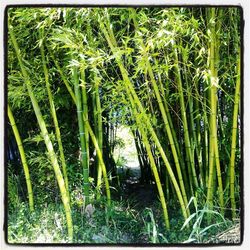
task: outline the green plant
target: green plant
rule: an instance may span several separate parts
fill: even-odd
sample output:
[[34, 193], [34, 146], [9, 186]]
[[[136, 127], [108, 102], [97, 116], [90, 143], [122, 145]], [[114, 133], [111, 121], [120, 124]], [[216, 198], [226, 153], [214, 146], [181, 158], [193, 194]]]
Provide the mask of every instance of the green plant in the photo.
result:
[[7, 169], [8, 171], [8, 211], [10, 212], [14, 211], [20, 207], [18, 206], [22, 203], [21, 202], [19, 195], [19, 184], [20, 186], [19, 176], [15, 175], [12, 170], [12, 166], [10, 165], [9, 164]]
[[[223, 224], [226, 224], [226, 221], [222, 214], [216, 211], [209, 209], [206, 204], [201, 210], [198, 206], [197, 199], [193, 196], [190, 200], [188, 205], [190, 205], [192, 201], [193, 203], [195, 208], [195, 212], [191, 214], [187, 220], [184, 223], [181, 229], [180, 228], [181, 231], [189, 225], [191, 224], [191, 232], [187, 240], [186, 240], [182, 243], [192, 243], [190, 242], [202, 243], [204, 238], [209, 230], [213, 228], [218, 227]], [[217, 221], [215, 223], [207, 225], [208, 221], [207, 219], [212, 217], [214, 221]]]
[[159, 243], [158, 234], [157, 225], [155, 221], [154, 216], [152, 209], [148, 208], [146, 208], [146, 217], [150, 217], [148, 218], [150, 219], [145, 222], [147, 230], [147, 233], [149, 240], [150, 243]]
[[22, 203], [20, 203], [19, 210], [9, 215], [8, 234], [8, 242], [11, 243], [67, 243], [68, 241], [67, 235], [64, 228], [65, 218], [63, 212], [63, 208], [59, 205], [48, 204], [46, 203], [42, 206], [38, 206], [34, 213], [30, 214], [28, 212], [28, 207]]

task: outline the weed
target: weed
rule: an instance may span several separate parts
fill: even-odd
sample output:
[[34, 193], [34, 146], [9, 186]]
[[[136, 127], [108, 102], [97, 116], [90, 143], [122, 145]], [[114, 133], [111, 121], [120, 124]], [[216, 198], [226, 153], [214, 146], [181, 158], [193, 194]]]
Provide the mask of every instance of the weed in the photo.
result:
[[[189, 243], [193, 242], [198, 243], [202, 243], [207, 235], [209, 230], [216, 228], [217, 228], [222, 225], [227, 223], [227, 222], [223, 216], [223, 215], [216, 211], [209, 209], [206, 205], [201, 209], [200, 210], [198, 206], [197, 199], [193, 196], [190, 200], [188, 205], [190, 205], [192, 201], [193, 203], [195, 208], [195, 212], [190, 215], [186, 220], [183, 225], [181, 229], [181, 231], [189, 225], [192, 224], [191, 228], [191, 232], [187, 240], [186, 240], [182, 243]], [[208, 221], [212, 220], [217, 222], [209, 225], [207, 225]], [[206, 219], [211, 218], [208, 220]]]

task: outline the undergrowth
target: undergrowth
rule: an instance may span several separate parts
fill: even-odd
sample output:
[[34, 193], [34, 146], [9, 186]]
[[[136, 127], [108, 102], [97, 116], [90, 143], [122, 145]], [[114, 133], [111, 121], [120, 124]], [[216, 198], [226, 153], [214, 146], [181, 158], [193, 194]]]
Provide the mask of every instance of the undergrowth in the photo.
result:
[[[220, 220], [218, 215], [213, 213], [212, 215], [217, 222], [213, 226], [203, 223], [201, 216], [202, 210], [197, 209], [189, 220], [189, 228], [184, 222], [181, 216], [181, 212], [174, 209], [171, 211], [176, 215], [171, 221], [171, 230], [167, 232], [162, 222], [160, 204], [155, 201], [151, 208], [146, 207], [139, 211], [133, 208], [128, 201], [113, 201], [109, 211], [105, 206], [105, 202], [101, 200], [92, 204], [88, 207], [88, 211], [82, 207], [75, 205], [72, 209], [72, 213], [74, 228], [74, 243], [107, 244], [144, 244], [151, 243], [155, 244], [160, 243], [173, 244], [194, 242], [197, 243], [202, 243], [211, 237], [231, 226], [232, 222], [227, 221], [224, 218]], [[36, 207], [35, 212], [30, 215], [28, 206], [21, 202], [16, 209], [11, 211], [8, 216], [8, 243], [68, 243], [67, 234], [64, 214], [62, 205], [58, 204], [44, 204]]]

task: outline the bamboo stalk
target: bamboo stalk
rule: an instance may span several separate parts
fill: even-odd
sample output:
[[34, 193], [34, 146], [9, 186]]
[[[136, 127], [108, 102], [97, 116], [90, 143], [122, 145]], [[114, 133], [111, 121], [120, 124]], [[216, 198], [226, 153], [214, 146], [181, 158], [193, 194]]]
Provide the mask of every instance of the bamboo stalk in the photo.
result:
[[235, 190], [235, 160], [236, 148], [237, 134], [238, 114], [239, 110], [240, 94], [240, 89], [241, 81], [240, 77], [241, 73], [241, 64], [240, 59], [241, 53], [239, 48], [238, 52], [237, 69], [236, 84], [234, 102], [233, 118], [232, 135], [231, 149], [230, 166], [230, 197], [232, 212], [232, 219], [235, 219], [236, 215]]
[[218, 147], [217, 136], [217, 95], [218, 75], [217, 71], [218, 57], [218, 49], [216, 49], [217, 41], [216, 37], [215, 22], [215, 8], [212, 8], [211, 11], [210, 23], [211, 27], [210, 50], [210, 89], [211, 94], [210, 95], [210, 108], [211, 106], [210, 127], [211, 131], [210, 132], [211, 136], [210, 137], [210, 160], [209, 167], [210, 171], [208, 187], [207, 200], [209, 206], [211, 207], [213, 202], [212, 200], [213, 196], [213, 177], [214, 161], [216, 166], [218, 181], [219, 200], [222, 213], [223, 212], [224, 204], [223, 191], [221, 175]]
[[213, 180], [215, 152], [216, 134], [216, 101], [216, 90], [217, 80], [216, 76], [217, 76], [215, 68], [215, 39], [214, 35], [215, 31], [215, 10], [213, 7], [210, 12], [210, 24], [211, 28], [210, 47], [209, 63], [210, 69], [210, 107], [211, 111], [210, 118], [210, 127], [209, 160], [209, 177], [207, 191], [207, 201], [210, 208], [212, 207], [213, 201]]
[[[219, 200], [221, 209], [221, 213], [224, 214], [224, 206], [223, 187], [221, 173], [221, 169], [220, 162], [218, 146], [217, 124], [217, 109], [218, 105], [217, 88], [216, 90], [215, 104], [216, 110], [216, 116], [214, 121], [216, 128], [216, 132], [215, 151], [215, 159], [217, 175], [218, 183], [218, 188]], [[214, 49], [215, 57], [215, 66], [217, 77], [218, 80], [219, 61], [219, 55], [220, 41], [217, 37], [218, 33], [222, 30], [220, 30], [221, 26], [221, 18], [222, 10], [220, 9], [218, 9], [218, 15], [215, 27], [215, 30], [211, 30], [215, 32], [214, 36], [215, 38], [215, 45]]]
[[[198, 162], [200, 174], [201, 181], [200, 179], [201, 187], [204, 188], [205, 186], [205, 179], [203, 166], [202, 161], [203, 163], [201, 144], [201, 116], [199, 115], [196, 119], [196, 131], [193, 132], [196, 132], [196, 151]], [[195, 88], [197, 97], [195, 100], [195, 109], [197, 114], [199, 114], [200, 114], [201, 110], [200, 109], [198, 97], [199, 97], [199, 92], [197, 88], [198, 85], [199, 87], [199, 83], [197, 82], [196, 81]]]
[[[94, 79], [95, 85], [94, 89], [96, 97], [95, 99], [96, 101], [97, 127], [97, 133], [98, 143], [101, 153], [103, 153], [103, 139], [102, 120], [102, 115], [101, 102], [99, 92], [99, 80], [97, 76], [95, 75]], [[98, 165], [97, 184], [97, 190], [100, 189], [101, 184], [102, 180], [102, 170], [101, 165], [98, 160]], [[100, 196], [100, 192], [99, 195], [97, 196]]]
[[87, 128], [85, 119], [88, 120], [88, 99], [86, 86], [85, 79], [85, 67], [82, 68], [80, 68], [80, 86], [82, 90], [82, 99], [83, 115], [85, 118], [83, 121], [84, 131], [84, 135], [85, 147], [82, 151], [87, 152], [83, 154], [83, 161], [85, 164], [86, 168], [90, 169], [89, 168], [89, 136]]
[[[99, 93], [99, 88], [100, 80], [97, 75], [97, 68], [93, 69], [92, 78], [93, 84], [92, 93], [92, 102], [93, 112], [94, 128], [96, 138], [98, 142], [99, 147], [102, 153], [103, 146], [103, 142], [102, 119], [101, 113], [102, 113], [101, 109], [101, 105]], [[101, 199], [100, 198], [100, 190], [102, 182], [102, 169], [97, 156], [97, 186], [96, 184], [97, 192], [97, 200]]]
[[205, 186], [208, 187], [209, 177], [209, 157], [209, 145], [208, 140], [209, 142], [208, 136], [209, 138], [208, 131], [208, 123], [209, 125], [207, 114], [207, 110], [206, 112], [207, 106], [207, 99], [206, 92], [205, 90], [203, 96], [204, 94], [203, 101], [204, 99], [203, 112], [204, 130], [204, 156], [203, 158], [205, 159], [203, 164], [205, 172]]
[[20, 135], [12, 112], [10, 107], [8, 103], [8, 115], [10, 123], [11, 126], [16, 140], [22, 163], [24, 171], [26, 183], [28, 195], [29, 205], [30, 212], [33, 212], [34, 210], [34, 200], [33, 196], [32, 185], [31, 183], [29, 169], [26, 158], [25, 153]]
[[85, 204], [89, 204], [89, 169], [86, 155], [87, 155], [85, 130], [84, 126], [83, 115], [82, 98], [80, 90], [78, 68], [75, 66], [73, 66], [72, 71], [72, 75], [74, 84], [74, 88], [76, 100], [77, 114], [79, 131], [81, 150], [81, 162], [83, 170], [83, 177], [84, 181], [83, 185], [85, 200]]
[[66, 162], [65, 158], [64, 151], [61, 138], [61, 134], [58, 122], [55, 105], [54, 104], [53, 97], [50, 86], [49, 79], [49, 74], [48, 69], [46, 63], [45, 55], [44, 50], [44, 40], [42, 32], [40, 30], [40, 39], [42, 39], [43, 40], [41, 44], [40, 45], [40, 49], [42, 58], [43, 68], [45, 78], [45, 82], [49, 100], [50, 107], [50, 111], [53, 119], [56, 135], [57, 140], [59, 148], [60, 156], [60, 158], [62, 166], [63, 175], [67, 192], [67, 194], [70, 200], [68, 181], [67, 170]]

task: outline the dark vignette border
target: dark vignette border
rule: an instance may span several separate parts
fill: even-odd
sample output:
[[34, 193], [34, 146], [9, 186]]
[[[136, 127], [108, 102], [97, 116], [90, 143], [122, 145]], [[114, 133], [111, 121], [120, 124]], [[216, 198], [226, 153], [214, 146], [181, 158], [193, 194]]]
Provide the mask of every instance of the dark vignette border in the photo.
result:
[[[101, 247], [105, 246], [114, 247], [183, 247], [206, 247], [229, 246], [238, 246], [242, 245], [244, 237], [244, 210], [245, 206], [244, 201], [244, 162], [244, 27], [245, 25], [243, 9], [240, 5], [204, 5], [200, 4], [196, 5], [180, 5], [176, 4], [170, 5], [160, 5], [156, 4], [148, 5], [134, 5], [102, 4], [104, 5], [96, 4], [85, 4], [80, 5], [74, 4], [18, 4], [16, 5], [6, 5], [4, 12], [4, 39], [3, 43], [4, 47], [4, 225], [3, 225], [5, 244], [12, 246], [17, 246], [36, 247], [40, 246], [44, 247], [48, 246], [65, 247], [77, 246], [88, 247]], [[87, 8], [91, 7], [102, 8], [108, 7], [109, 8], [146, 8], [151, 7], [172, 8], [177, 7], [194, 8], [192, 7], [203, 8], [215, 7], [224, 8], [238, 8], [240, 12], [240, 34], [241, 42], [240, 40], [241, 50], [241, 85], [240, 116], [241, 127], [240, 128], [241, 146], [240, 183], [240, 229], [241, 233], [240, 238], [240, 243], [195, 243], [182, 244], [180, 243], [164, 243], [160, 244], [144, 243], [146, 244], [138, 243], [126, 243], [122, 244], [120, 243], [114, 244], [98, 243], [100, 244], [93, 243], [8, 243], [8, 208], [7, 204], [8, 198], [8, 194], [7, 190], [8, 186], [7, 161], [6, 153], [7, 151], [7, 125], [8, 121], [7, 110], [7, 106], [8, 62], [8, 8], [28, 8], [49, 8], [47, 7], [55, 8], [63, 7], [70, 8]]]

